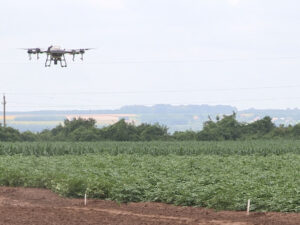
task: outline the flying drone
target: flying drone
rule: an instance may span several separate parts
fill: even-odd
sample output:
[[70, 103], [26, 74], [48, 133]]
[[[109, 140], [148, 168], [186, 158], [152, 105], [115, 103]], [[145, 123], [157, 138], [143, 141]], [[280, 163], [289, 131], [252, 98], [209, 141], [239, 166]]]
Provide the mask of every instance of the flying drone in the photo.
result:
[[39, 54], [44, 54], [44, 52], [47, 56], [45, 64], [45, 67], [50, 67], [53, 60], [55, 66], [56, 65], [57, 65], [59, 60], [61, 67], [67, 67], [67, 63], [66, 61], [65, 54], [69, 54], [73, 56], [73, 62], [75, 59], [75, 55], [81, 54], [81, 58], [79, 59], [83, 60], [83, 55], [86, 51], [91, 49], [92, 48], [76, 49], [69, 49], [71, 50], [62, 49], [61, 47], [57, 46], [50, 46], [46, 49], [48, 50], [43, 50], [40, 48], [27, 48], [23, 49], [28, 51], [27, 52], [29, 56], [29, 60], [33, 59], [32, 58], [32, 54], [36, 54], [37, 55], [37, 59], [39, 59]]

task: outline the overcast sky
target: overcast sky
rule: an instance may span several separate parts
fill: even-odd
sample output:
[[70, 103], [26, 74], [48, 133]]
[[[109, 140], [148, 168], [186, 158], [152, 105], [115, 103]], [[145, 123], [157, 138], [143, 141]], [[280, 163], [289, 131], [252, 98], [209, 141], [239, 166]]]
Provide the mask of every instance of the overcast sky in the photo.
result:
[[[24, 110], [63, 109], [102, 109], [117, 108], [124, 105], [183, 104], [229, 104], [239, 109], [254, 108], [300, 108], [300, 2], [296, 0], [122, 0], [53, 0], [49, 1], [35, 0], [0, 0], [1, 5], [0, 12], [0, 93], [6, 93], [8, 111]], [[67, 56], [68, 68], [54, 67], [44, 68], [45, 56], [38, 60], [29, 61], [26, 52], [16, 48], [39, 47], [46, 48], [50, 45], [59, 45], [65, 48], [79, 48], [92, 47], [97, 48], [85, 53], [85, 60], [72, 62], [71, 56]]]

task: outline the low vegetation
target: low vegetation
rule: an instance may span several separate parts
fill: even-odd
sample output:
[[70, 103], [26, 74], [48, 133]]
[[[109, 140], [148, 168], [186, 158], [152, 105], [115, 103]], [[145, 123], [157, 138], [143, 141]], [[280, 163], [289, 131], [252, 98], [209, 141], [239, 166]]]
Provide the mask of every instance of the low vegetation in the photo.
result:
[[300, 212], [300, 141], [262, 141], [210, 142], [115, 142], [89, 143], [46, 143], [42, 142], [28, 143], [0, 143], [0, 185], [48, 188], [64, 196], [73, 197], [82, 197], [86, 192], [89, 197], [113, 200], [123, 202], [149, 201], [170, 203], [180, 205], [208, 207], [223, 210], [245, 210], [247, 199], [251, 199], [251, 210], [258, 211], [271, 211]]
[[106, 154], [114, 156], [119, 154], [136, 155], [169, 156], [167, 155], [190, 156], [213, 155], [227, 156], [236, 155], [244, 156], [249, 155], [265, 156], [272, 155], [300, 154], [300, 140], [249, 140], [247, 141], [173, 141], [162, 141], [140, 142], [120, 142], [114, 141], [92, 142], [0, 142], [0, 155], [45, 156], [75, 155], [96, 154]]

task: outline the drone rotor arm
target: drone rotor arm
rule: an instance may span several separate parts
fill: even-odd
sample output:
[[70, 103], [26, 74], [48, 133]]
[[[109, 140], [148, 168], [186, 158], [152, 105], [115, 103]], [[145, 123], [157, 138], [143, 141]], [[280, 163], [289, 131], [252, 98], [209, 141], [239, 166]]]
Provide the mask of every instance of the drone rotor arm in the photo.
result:
[[75, 55], [80, 54], [82, 54], [81, 49], [71, 49], [69, 50], [65, 50], [64, 53], [69, 54], [71, 54], [73, 56], [72, 59], [74, 62], [75, 60]]
[[40, 48], [21, 48], [22, 50], [26, 50], [29, 56], [29, 60], [33, 59], [32, 58], [31, 55], [34, 54], [38, 55], [37, 56], [37, 59], [39, 59], [39, 54], [45, 53], [45, 51], [44, 51]]

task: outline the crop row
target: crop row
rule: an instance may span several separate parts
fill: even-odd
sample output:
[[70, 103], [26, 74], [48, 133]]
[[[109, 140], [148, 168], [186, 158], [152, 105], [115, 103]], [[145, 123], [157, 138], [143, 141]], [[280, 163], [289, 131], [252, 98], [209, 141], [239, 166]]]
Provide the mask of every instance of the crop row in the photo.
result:
[[94, 142], [88, 143], [84, 142], [80, 143], [64, 142], [48, 142], [8, 143], [0, 142], [0, 155], [14, 155], [16, 154], [42, 156], [69, 155], [82, 155], [90, 153], [102, 154], [104, 153], [112, 155], [127, 154], [151, 155], [155, 156], [175, 154], [176, 155], [191, 155], [195, 156], [200, 155], [220, 155], [224, 156], [229, 155], [259, 155], [263, 156], [270, 155], [280, 155], [288, 153], [300, 154], [300, 141], [282, 140], [258, 140], [254, 141], [230, 141], [208, 142], [175, 142], [167, 142], [163, 141], [149, 142]]

